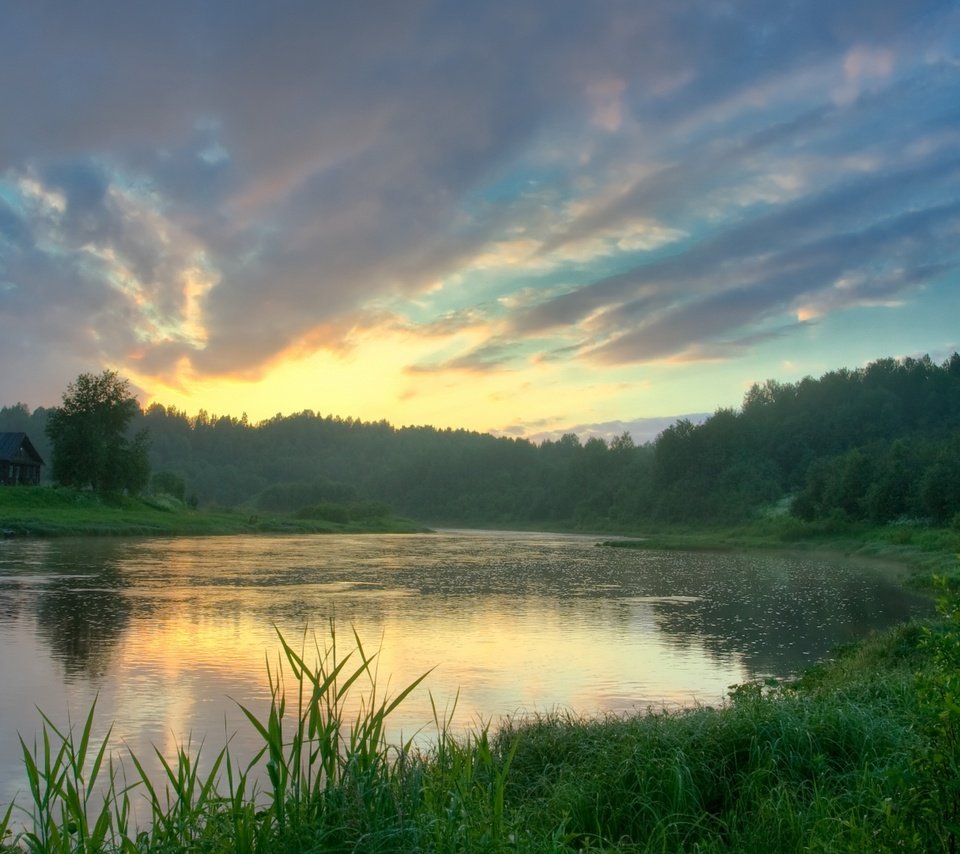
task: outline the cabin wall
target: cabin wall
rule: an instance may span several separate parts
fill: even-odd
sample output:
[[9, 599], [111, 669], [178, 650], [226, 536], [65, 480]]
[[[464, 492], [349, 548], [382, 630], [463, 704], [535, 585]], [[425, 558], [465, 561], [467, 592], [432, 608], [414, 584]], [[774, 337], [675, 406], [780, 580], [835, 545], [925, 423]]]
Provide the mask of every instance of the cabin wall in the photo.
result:
[[38, 485], [40, 481], [40, 466], [36, 465], [5, 461], [0, 461], [0, 485]]

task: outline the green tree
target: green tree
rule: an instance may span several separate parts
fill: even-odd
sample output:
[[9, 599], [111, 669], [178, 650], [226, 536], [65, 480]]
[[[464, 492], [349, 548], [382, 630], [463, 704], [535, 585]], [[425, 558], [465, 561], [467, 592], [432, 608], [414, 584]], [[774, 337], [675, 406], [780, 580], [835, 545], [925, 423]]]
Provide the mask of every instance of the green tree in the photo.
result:
[[134, 437], [129, 435], [131, 422], [141, 411], [130, 389], [129, 382], [108, 369], [99, 375], [82, 374], [68, 386], [60, 406], [50, 412], [46, 430], [53, 447], [53, 479], [60, 484], [83, 489], [90, 488], [102, 494], [138, 493], [149, 483], [150, 469], [148, 458], [149, 444], [147, 430], [140, 431]]
[[960, 458], [953, 454], [948, 454], [945, 450], [934, 464], [926, 471], [921, 480], [919, 490], [921, 503], [928, 516], [941, 525], [949, 522], [960, 509]]

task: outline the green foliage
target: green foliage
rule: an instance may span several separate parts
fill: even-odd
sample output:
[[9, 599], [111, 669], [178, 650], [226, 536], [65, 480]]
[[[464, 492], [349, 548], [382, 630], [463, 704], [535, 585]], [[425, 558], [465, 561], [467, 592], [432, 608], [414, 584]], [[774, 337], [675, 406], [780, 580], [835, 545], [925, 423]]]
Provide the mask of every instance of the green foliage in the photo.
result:
[[186, 486], [183, 478], [180, 474], [170, 471], [164, 471], [162, 472], [156, 472], [151, 479], [151, 490], [155, 493], [164, 494], [172, 497], [181, 502], [185, 501]]
[[936, 460], [923, 474], [919, 484], [920, 504], [930, 518], [941, 524], [948, 522], [960, 507], [960, 457], [956, 454], [960, 446], [960, 441], [955, 441], [952, 448], [943, 448]]
[[652, 448], [636, 448], [628, 436], [620, 436], [609, 446], [597, 438], [583, 445], [573, 436], [535, 446], [528, 442], [458, 430], [438, 430], [427, 427], [394, 428], [384, 422], [367, 423], [304, 412], [255, 424], [203, 413], [195, 418], [154, 404], [143, 416], [153, 440], [152, 457], [155, 468], [182, 471], [201, 504], [255, 508], [259, 511], [293, 512], [323, 504], [351, 505], [385, 503], [403, 515], [437, 522], [563, 524], [578, 518], [584, 524], [611, 526], [627, 524], [639, 515]]
[[53, 478], [61, 485], [83, 489], [88, 488], [105, 495], [121, 493], [138, 494], [149, 482], [149, 442], [146, 431], [139, 431], [131, 438], [128, 434], [131, 423], [139, 412], [139, 406], [131, 394], [128, 381], [112, 371], [104, 371], [101, 375], [83, 374], [70, 384], [63, 396], [62, 405], [50, 412], [45, 430], [52, 444], [53, 456]]
[[948, 525], [960, 504], [960, 436], [951, 436], [935, 440], [914, 437], [897, 439], [893, 442], [878, 442], [859, 448], [854, 448], [841, 455], [817, 459], [810, 466], [793, 508], [798, 517], [809, 520], [821, 519], [838, 514], [847, 519], [889, 522], [905, 519], [924, 519], [939, 525]]
[[661, 434], [655, 445], [655, 483], [658, 490], [649, 507], [652, 517], [669, 521], [730, 522], [747, 518], [782, 495], [796, 494], [793, 512], [803, 520], [891, 522], [903, 517], [927, 519], [937, 524], [947, 524], [960, 505], [960, 355], [956, 355], [939, 367], [928, 359], [880, 360], [856, 372], [843, 369], [792, 384], [770, 380], [747, 391], [740, 413], [722, 409], [700, 426], [683, 421]]
[[[75, 736], [72, 727], [64, 733], [43, 713], [42, 748], [35, 742], [30, 748], [21, 737], [20, 741], [33, 807], [30, 827], [19, 836], [31, 852], [94, 852], [119, 849], [129, 827], [130, 803], [126, 787], [118, 789], [117, 769], [107, 752], [110, 730], [94, 753], [90, 740], [96, 703], [91, 706], [79, 736]], [[105, 782], [101, 783], [101, 772], [105, 772]]]
[[321, 503], [302, 508], [296, 512], [295, 517], [301, 519], [313, 519], [341, 523], [358, 522], [384, 518], [390, 515], [390, 510], [389, 506], [380, 502], [355, 502], [348, 504], [338, 504], [330, 502]]
[[941, 850], [956, 852], [960, 838], [960, 598], [945, 577], [937, 577], [937, 583], [942, 593], [938, 603], [938, 611], [942, 619], [938, 625], [926, 628], [921, 644], [927, 653], [928, 666], [917, 674], [917, 701], [920, 711], [920, 725], [926, 737], [924, 748], [917, 753], [911, 764], [913, 775], [911, 795], [915, 802], [914, 807], [930, 825], [940, 844]]
[[353, 500], [356, 496], [356, 490], [352, 487], [321, 477], [309, 482], [277, 483], [268, 487], [258, 494], [253, 502], [261, 510], [288, 512], [296, 510], [307, 505], [329, 502], [337, 504]]

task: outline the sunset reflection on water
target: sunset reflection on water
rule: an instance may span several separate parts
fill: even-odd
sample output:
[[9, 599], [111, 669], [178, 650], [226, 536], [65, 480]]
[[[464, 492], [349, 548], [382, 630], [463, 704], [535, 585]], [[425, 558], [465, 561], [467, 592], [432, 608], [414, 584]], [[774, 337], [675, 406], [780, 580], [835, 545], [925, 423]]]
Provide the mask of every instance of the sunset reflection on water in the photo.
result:
[[377, 650], [379, 695], [395, 694], [432, 667], [430, 675], [394, 714], [388, 737], [431, 737], [431, 694], [441, 712], [458, 698], [453, 723], [458, 729], [512, 715], [561, 709], [587, 715], [721, 701], [730, 685], [764, 674], [786, 676], [844, 642], [924, 608], [924, 601], [903, 593], [886, 570], [808, 557], [685, 554], [598, 548], [595, 538], [540, 534], [445, 532], [410, 536], [248, 537], [94, 541], [5, 542], [0, 553], [0, 638], [5, 654], [0, 662], [0, 804], [25, 787], [17, 732], [30, 742], [40, 723], [36, 705], [58, 722], [81, 719], [97, 697], [97, 735], [114, 722], [113, 741], [149, 758], [153, 744], [169, 757], [188, 737], [211, 758], [229, 736], [235, 757], [248, 758], [260, 747], [237, 702], [264, 716], [271, 698], [267, 667], [279, 667], [278, 630], [295, 649], [327, 646], [333, 619], [341, 656], [353, 650], [355, 629], [369, 655]]

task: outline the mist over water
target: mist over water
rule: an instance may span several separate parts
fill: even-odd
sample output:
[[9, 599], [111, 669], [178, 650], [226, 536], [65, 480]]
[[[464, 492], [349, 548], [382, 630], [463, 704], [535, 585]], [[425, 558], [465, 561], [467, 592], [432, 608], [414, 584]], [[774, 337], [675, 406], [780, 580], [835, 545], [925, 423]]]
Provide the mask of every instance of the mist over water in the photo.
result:
[[286, 537], [216, 537], [137, 540], [21, 540], [0, 542], [0, 805], [25, 788], [18, 732], [30, 744], [40, 725], [39, 707], [58, 723], [80, 722], [96, 698], [98, 735], [114, 722], [112, 742], [147, 757], [153, 744], [166, 754], [189, 737], [212, 757], [231, 735], [234, 754], [250, 756], [258, 745], [236, 702], [262, 713], [270, 701], [267, 667], [278, 664], [278, 630], [295, 646], [328, 643], [333, 619], [341, 655], [354, 648], [353, 629], [369, 653], [378, 649], [378, 690], [395, 693], [432, 667], [430, 677], [395, 713], [391, 738], [409, 737], [431, 722], [430, 693], [441, 711], [457, 702], [454, 723], [458, 727], [507, 715], [565, 707], [584, 714], [721, 701], [730, 685], [763, 675], [789, 676], [844, 643], [928, 609], [927, 601], [900, 590], [891, 567], [804, 555], [683, 553], [600, 548], [596, 537], [531, 533], [444, 531], [425, 535]]

